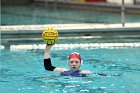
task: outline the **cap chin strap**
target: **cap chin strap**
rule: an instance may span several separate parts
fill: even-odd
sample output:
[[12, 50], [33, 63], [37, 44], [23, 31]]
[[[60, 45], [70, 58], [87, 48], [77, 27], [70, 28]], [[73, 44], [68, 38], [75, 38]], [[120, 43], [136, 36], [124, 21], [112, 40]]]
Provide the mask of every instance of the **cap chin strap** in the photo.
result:
[[81, 65], [83, 65], [83, 60], [81, 60]]

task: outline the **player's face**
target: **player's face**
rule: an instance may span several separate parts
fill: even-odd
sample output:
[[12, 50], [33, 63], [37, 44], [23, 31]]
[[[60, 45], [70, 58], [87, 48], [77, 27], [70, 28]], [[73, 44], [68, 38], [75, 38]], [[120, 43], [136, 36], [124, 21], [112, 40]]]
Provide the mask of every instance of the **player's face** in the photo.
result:
[[71, 70], [75, 71], [79, 70], [81, 64], [79, 59], [75, 58], [71, 58], [68, 62], [68, 63], [71, 68]]

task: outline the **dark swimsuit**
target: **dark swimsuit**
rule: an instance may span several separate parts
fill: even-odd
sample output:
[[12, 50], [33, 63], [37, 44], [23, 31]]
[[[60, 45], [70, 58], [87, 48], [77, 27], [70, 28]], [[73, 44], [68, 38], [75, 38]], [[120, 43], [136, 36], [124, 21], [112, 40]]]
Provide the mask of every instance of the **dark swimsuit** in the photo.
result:
[[61, 72], [62, 77], [63, 76], [67, 76], [78, 77], [86, 77], [86, 74], [79, 73], [81, 72], [79, 71], [73, 71], [69, 70], [71, 71], [67, 71]]
[[[79, 77], [86, 77], [86, 74], [84, 74], [80, 73], [80, 70], [76, 71], [70, 71], [72, 70], [69, 71], [65, 71], [60, 73], [60, 75], [64, 76], [68, 76]], [[52, 67], [51, 60], [49, 57], [48, 59], [44, 59], [44, 68], [47, 70], [52, 71], [57, 67], [53, 66]]]

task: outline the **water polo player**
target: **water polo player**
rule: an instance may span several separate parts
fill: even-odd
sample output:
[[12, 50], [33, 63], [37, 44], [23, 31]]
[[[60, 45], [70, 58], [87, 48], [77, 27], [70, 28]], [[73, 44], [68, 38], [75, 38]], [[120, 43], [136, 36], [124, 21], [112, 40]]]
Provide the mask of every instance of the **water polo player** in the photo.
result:
[[50, 50], [53, 45], [48, 45], [46, 44], [44, 56], [44, 66], [46, 70], [50, 71], [54, 71], [61, 72], [61, 75], [66, 76], [82, 77], [86, 77], [86, 73], [87, 74], [92, 72], [88, 70], [80, 70], [80, 65], [81, 67], [82, 62], [80, 54], [75, 52], [71, 54], [70, 55], [68, 59], [68, 65], [70, 66], [70, 70], [69, 70], [65, 68], [56, 67], [52, 65], [50, 55]]
[[[56, 71], [61, 72], [61, 75], [66, 76], [70, 76], [81, 77], [85, 77], [87, 73], [88, 74], [92, 72], [88, 70], [80, 70], [80, 65], [81, 67], [82, 62], [80, 54], [75, 52], [71, 54], [70, 55], [68, 59], [68, 65], [70, 66], [70, 70], [69, 70], [65, 68], [56, 67], [52, 65], [50, 55], [50, 50], [53, 45], [58, 41], [58, 31], [54, 28], [47, 28], [43, 31], [42, 36], [42, 38], [46, 44], [44, 56], [44, 66], [46, 70], [51, 71]], [[97, 74], [100, 75], [105, 75], [103, 74]]]

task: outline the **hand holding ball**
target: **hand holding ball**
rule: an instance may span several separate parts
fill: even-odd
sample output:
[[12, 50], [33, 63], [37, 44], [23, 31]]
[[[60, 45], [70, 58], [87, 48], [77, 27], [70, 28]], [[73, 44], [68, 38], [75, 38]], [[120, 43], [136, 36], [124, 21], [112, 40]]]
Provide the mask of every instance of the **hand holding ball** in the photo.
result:
[[46, 28], [42, 33], [42, 38], [46, 44], [50, 45], [55, 44], [58, 40], [58, 33], [56, 29], [54, 28]]

